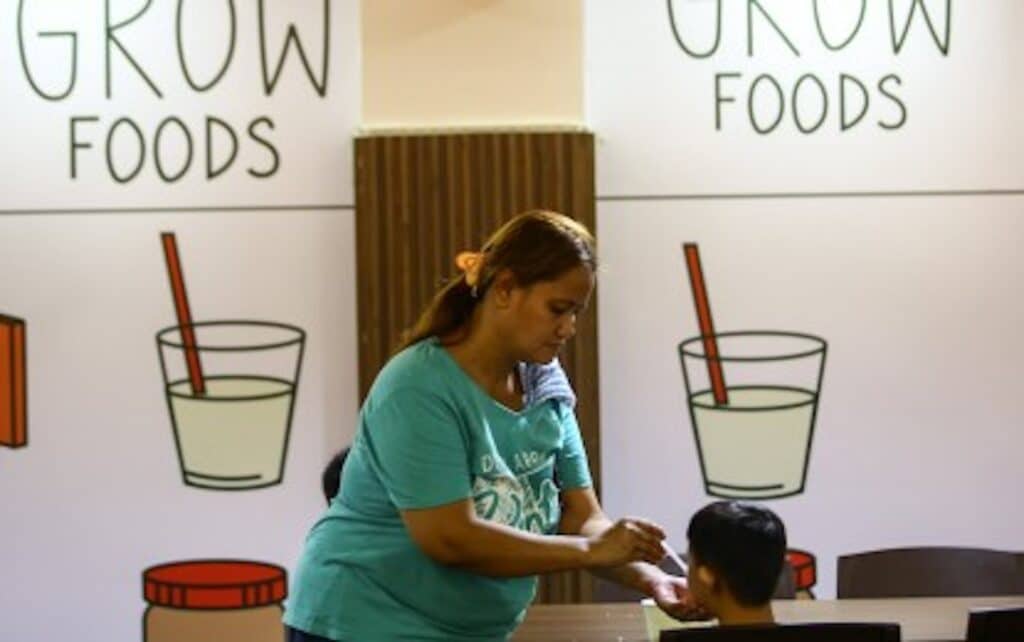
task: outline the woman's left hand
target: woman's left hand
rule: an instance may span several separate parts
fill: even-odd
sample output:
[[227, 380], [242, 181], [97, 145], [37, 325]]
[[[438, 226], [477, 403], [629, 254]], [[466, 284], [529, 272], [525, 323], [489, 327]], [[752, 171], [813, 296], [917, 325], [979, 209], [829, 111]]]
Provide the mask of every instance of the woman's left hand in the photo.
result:
[[662, 573], [658, 577], [651, 580], [650, 587], [651, 595], [659, 607], [667, 614], [679, 620], [700, 620], [707, 619], [711, 616], [703, 607], [696, 603], [688, 588], [686, 578]]

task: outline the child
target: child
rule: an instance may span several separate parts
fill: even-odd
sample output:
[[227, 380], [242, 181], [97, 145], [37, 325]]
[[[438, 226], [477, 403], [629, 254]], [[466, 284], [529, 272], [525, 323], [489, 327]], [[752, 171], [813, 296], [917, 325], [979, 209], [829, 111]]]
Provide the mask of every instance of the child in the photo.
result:
[[696, 599], [721, 625], [769, 624], [775, 622], [770, 602], [783, 566], [786, 547], [785, 527], [776, 514], [766, 508], [734, 501], [718, 501], [705, 506], [692, 517], [687, 532], [689, 543], [689, 588]]

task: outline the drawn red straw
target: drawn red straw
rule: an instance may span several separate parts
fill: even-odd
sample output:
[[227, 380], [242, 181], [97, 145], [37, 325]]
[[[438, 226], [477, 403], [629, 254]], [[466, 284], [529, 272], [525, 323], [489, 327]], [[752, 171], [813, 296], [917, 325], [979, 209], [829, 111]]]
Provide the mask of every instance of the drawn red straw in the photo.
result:
[[684, 243], [683, 248], [700, 329], [715, 405], [728, 405], [728, 396], [715, 333], [708, 294], [704, 277], [701, 266], [698, 247], [693, 243]]
[[199, 396], [205, 394], [205, 387], [199, 355], [197, 348], [192, 319], [185, 286], [185, 282], [177, 247], [175, 234], [171, 232], [163, 232], [161, 238], [178, 322], [185, 351], [186, 361], [191, 387], [194, 395]]

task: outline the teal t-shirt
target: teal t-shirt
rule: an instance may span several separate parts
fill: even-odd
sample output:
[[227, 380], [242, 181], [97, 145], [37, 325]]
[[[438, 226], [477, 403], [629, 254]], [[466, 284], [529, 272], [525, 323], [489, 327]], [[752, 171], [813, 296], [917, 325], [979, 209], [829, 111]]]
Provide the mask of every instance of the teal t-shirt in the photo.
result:
[[291, 627], [343, 642], [391, 642], [403, 640], [490, 641], [505, 640], [521, 620], [535, 593], [536, 577], [508, 578], [489, 577], [442, 565], [425, 555], [411, 539], [398, 511], [432, 507], [472, 498], [477, 516], [536, 533], [555, 533], [560, 519], [559, 491], [591, 486], [586, 456], [572, 408], [552, 398], [515, 412], [496, 401], [477, 385], [435, 339], [427, 339], [397, 354], [380, 372], [361, 410], [359, 428], [342, 473], [340, 492], [311, 530], [293, 579], [283, 621]]

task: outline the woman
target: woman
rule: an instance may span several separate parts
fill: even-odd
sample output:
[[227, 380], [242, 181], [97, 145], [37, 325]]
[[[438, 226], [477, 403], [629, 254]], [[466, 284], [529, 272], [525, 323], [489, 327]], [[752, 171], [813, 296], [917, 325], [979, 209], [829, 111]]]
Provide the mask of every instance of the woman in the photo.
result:
[[596, 263], [593, 240], [586, 228], [561, 214], [533, 210], [503, 225], [477, 253], [463, 253], [456, 260], [464, 275], [441, 289], [407, 337], [403, 348], [379, 373], [360, 412], [360, 425], [342, 475], [341, 491], [308, 536], [284, 619], [292, 641], [505, 640], [521, 620], [535, 593], [536, 574], [584, 568], [652, 595], [667, 612], [682, 616], [691, 610], [684, 579], [668, 575], [651, 565], [662, 558], [663, 530], [644, 519], [608, 520], [597, 501], [573, 409], [575, 397], [555, 356], [574, 334], [577, 314], [586, 306], [594, 286]]

